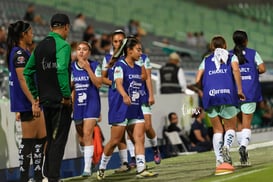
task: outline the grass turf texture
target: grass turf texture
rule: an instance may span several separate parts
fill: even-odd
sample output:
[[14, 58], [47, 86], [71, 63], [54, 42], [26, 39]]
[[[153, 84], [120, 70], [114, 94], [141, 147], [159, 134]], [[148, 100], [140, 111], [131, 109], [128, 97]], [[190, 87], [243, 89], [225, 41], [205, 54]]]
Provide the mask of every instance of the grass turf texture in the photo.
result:
[[[147, 163], [150, 170], [160, 174], [154, 178], [140, 179], [145, 181], [168, 182], [174, 181], [181, 182], [188, 182], [192, 181], [201, 182], [220, 182], [224, 181], [233, 182], [240, 182], [244, 181], [251, 182], [257, 181], [262, 182], [272, 181], [273, 177], [273, 146], [268, 147], [258, 148], [249, 151], [249, 156], [251, 163], [251, 167], [242, 167], [238, 166], [236, 167], [234, 173], [221, 176], [214, 176], [215, 166], [215, 159], [213, 151], [210, 152], [200, 153], [189, 155], [183, 155], [162, 160], [160, 165], [157, 165], [152, 162]], [[106, 170], [106, 177], [102, 182], [124, 181], [128, 182], [141, 181], [135, 178], [135, 168], [129, 172], [115, 174], [113, 170]], [[78, 176], [70, 178], [64, 179], [63, 178], [64, 182], [84, 182], [97, 181], [95, 172], [91, 177], [87, 178], [83, 178]], [[239, 158], [239, 154], [236, 150], [235, 152], [231, 152], [231, 155], [233, 162], [238, 162], [240, 157]]]

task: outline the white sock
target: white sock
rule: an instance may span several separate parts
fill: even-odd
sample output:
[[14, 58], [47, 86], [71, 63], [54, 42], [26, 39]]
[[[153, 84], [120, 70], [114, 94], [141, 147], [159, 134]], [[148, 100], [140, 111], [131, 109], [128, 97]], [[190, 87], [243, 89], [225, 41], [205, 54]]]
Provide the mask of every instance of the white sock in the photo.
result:
[[127, 139], [127, 148], [129, 151], [131, 158], [134, 157], [135, 157], [135, 148], [133, 142], [131, 140]]
[[104, 152], [102, 155], [100, 164], [99, 169], [106, 169], [107, 165], [111, 158], [111, 156], [105, 156]]
[[143, 155], [136, 155], [136, 159], [137, 173], [141, 172], [146, 168], [145, 163], [145, 156]]
[[85, 146], [83, 147], [84, 151], [84, 172], [91, 172], [91, 166], [94, 149], [94, 146]]
[[153, 137], [155, 138], [149, 140], [152, 147], [157, 147], [157, 136]]
[[237, 133], [236, 131], [236, 136], [238, 145], [241, 146], [242, 140], [242, 131], [238, 131]]
[[247, 147], [250, 141], [251, 137], [251, 129], [244, 128], [243, 130], [242, 128], [242, 140], [241, 145]]
[[222, 154], [221, 149], [223, 145], [223, 134], [221, 133], [214, 133], [213, 136], [213, 145], [214, 151], [216, 158], [217, 161], [223, 162], [223, 158]]
[[124, 162], [128, 163], [128, 156], [127, 149], [122, 149], [124, 150], [119, 150], [119, 154], [121, 162], [121, 164], [126, 163]]
[[235, 135], [235, 130], [230, 129], [226, 131], [224, 138], [224, 147], [225, 145], [228, 149], [229, 150], [233, 143]]

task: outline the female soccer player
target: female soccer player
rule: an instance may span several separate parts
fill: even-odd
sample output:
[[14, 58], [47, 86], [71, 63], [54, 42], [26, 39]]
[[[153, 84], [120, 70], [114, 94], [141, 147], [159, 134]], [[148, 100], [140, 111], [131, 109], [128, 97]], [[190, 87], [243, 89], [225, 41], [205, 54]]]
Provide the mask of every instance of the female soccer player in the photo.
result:
[[[102, 78], [103, 84], [104, 84], [108, 86], [108, 105], [110, 109], [110, 100], [115, 98], [112, 98], [114, 92], [116, 92], [116, 88], [114, 90], [112, 84], [114, 83], [113, 79], [114, 71], [114, 67], [115, 63], [119, 60], [115, 59], [112, 59], [113, 53], [107, 53], [104, 58], [102, 64]], [[130, 170], [130, 168], [128, 164], [128, 158], [127, 147], [125, 137], [125, 133], [124, 131], [124, 135], [120, 143], [118, 144], [119, 154], [121, 160], [121, 164], [120, 168], [115, 170], [115, 172], [125, 172]], [[119, 30], [114, 31], [112, 35], [112, 42], [113, 52], [117, 52], [126, 36], [124, 32], [123, 31], [118, 29]]]
[[249, 165], [248, 157], [248, 153], [246, 149], [250, 141], [251, 137], [251, 123], [253, 116], [253, 114], [256, 108], [256, 103], [262, 101], [261, 86], [259, 80], [259, 74], [266, 72], [265, 66], [261, 57], [257, 51], [253, 49], [247, 48], [248, 39], [247, 32], [240, 30], [238, 30], [233, 33], [233, 40], [235, 44], [234, 49], [230, 51], [235, 54], [238, 58], [242, 82], [242, 86], [243, 92], [246, 96], [246, 100], [240, 102], [239, 108], [240, 110], [237, 120], [237, 131], [236, 133], [238, 142], [240, 147], [239, 150], [240, 157], [240, 161], [242, 165]]
[[[114, 84], [116, 91], [113, 96], [115, 99], [110, 99], [109, 118], [109, 124], [112, 124], [111, 131], [111, 136], [110, 141], [106, 144], [97, 175], [97, 180], [102, 180], [105, 176], [105, 170], [108, 163], [115, 148], [119, 143], [124, 135], [126, 127], [134, 140], [136, 157], [137, 173], [137, 178], [143, 178], [147, 177], [156, 176], [157, 174], [150, 172], [146, 170], [145, 161], [145, 150], [144, 146], [145, 132], [144, 117], [141, 108], [140, 96], [140, 92], [139, 92], [142, 88], [142, 68], [134, 63], [140, 58], [142, 52], [141, 44], [137, 39], [133, 38], [125, 39], [124, 38], [123, 43], [118, 51], [114, 55], [114, 59], [122, 58], [115, 64], [114, 75]], [[124, 53], [124, 57], [120, 56]]]
[[31, 94], [27, 86], [23, 73], [24, 68], [30, 56], [30, 51], [29, 53], [28, 48], [32, 43], [33, 33], [30, 24], [22, 21], [18, 21], [9, 25], [8, 32], [7, 42], [8, 48], [7, 58], [8, 66], [10, 72], [9, 76], [10, 90], [10, 96], [11, 112], [16, 112], [16, 120], [17, 122], [21, 121], [22, 131], [22, 140], [19, 149], [20, 171], [20, 182], [27, 182], [29, 179], [29, 175], [30, 159], [32, 155], [32, 157], [34, 168], [34, 181], [41, 182], [43, 178], [42, 172], [42, 168], [44, 151], [44, 147], [46, 140], [46, 134], [44, 118], [43, 113], [39, 105], [39, 101], [34, 99]]
[[[242, 91], [241, 81], [238, 60], [237, 56], [233, 55], [230, 55], [226, 48], [226, 42], [224, 38], [220, 36], [214, 36], [211, 41], [211, 48], [213, 51], [213, 53], [206, 57], [202, 62], [197, 73], [196, 78], [196, 82], [198, 83], [202, 82], [203, 92], [203, 106], [206, 111], [207, 112], [213, 126], [214, 135], [213, 136], [213, 146], [216, 157], [216, 167], [225, 162], [231, 164], [231, 158], [229, 154], [229, 149], [231, 146], [235, 136], [236, 120], [237, 110], [236, 106], [238, 105], [238, 95], [243, 101], [245, 97]], [[225, 173], [229, 173], [234, 172], [231, 165], [231, 171], [225, 171]], [[224, 130], [225, 130], [224, 143], [223, 139]], [[222, 122], [225, 124], [223, 129]], [[217, 167], [216, 169], [216, 174], [218, 174]]]
[[[153, 89], [151, 75], [151, 68], [152, 70], [151, 63], [149, 58], [146, 54], [142, 54], [140, 58], [136, 63], [140, 66], [144, 67], [147, 77], [143, 84], [143, 89], [141, 92], [142, 100], [141, 98], [142, 106], [142, 110], [144, 115], [145, 125], [145, 132], [147, 137], [148, 137], [153, 150], [154, 156], [154, 162], [159, 165], [161, 161], [161, 157], [157, 142], [157, 136], [155, 131], [152, 125], [152, 110], [151, 106], [155, 103]], [[134, 146], [131, 140], [127, 138], [127, 143], [128, 147], [131, 157], [130, 167], [135, 167], [135, 159]]]
[[102, 83], [101, 73], [101, 69], [99, 63], [88, 59], [91, 53], [91, 45], [86, 42], [80, 42], [77, 47], [76, 53], [77, 55], [77, 60], [72, 63], [72, 85], [74, 89], [73, 96], [74, 100], [73, 109], [73, 119], [74, 119], [81, 146], [83, 146], [84, 158], [84, 170], [82, 174], [83, 177], [87, 177], [91, 176], [91, 169], [92, 159], [94, 151], [93, 140], [93, 131], [97, 121], [99, 119], [101, 110], [100, 98], [99, 93], [99, 89]]

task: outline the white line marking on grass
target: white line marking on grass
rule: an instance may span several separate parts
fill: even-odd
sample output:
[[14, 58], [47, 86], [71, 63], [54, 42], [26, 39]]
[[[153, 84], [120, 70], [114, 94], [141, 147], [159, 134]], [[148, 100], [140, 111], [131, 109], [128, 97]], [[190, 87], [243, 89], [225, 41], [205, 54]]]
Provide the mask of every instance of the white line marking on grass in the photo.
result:
[[227, 177], [224, 179], [216, 180], [212, 182], [222, 182], [237, 178], [243, 176], [254, 173], [262, 171], [266, 169], [267, 168], [262, 168], [264, 169], [258, 169], [251, 171], [246, 172], [239, 174], [229, 177]]
[[[273, 141], [268, 141], [270, 142], [257, 143], [248, 145], [247, 150], [253, 150], [259, 148], [273, 146]], [[234, 147], [230, 149], [231, 152], [238, 151], [238, 147]]]

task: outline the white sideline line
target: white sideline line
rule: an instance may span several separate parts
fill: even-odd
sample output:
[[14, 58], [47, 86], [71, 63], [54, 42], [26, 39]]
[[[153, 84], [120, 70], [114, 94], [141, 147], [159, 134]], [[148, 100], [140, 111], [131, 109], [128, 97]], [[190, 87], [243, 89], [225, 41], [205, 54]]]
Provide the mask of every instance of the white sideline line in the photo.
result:
[[237, 178], [243, 176], [254, 173], [262, 171], [266, 169], [267, 168], [262, 168], [264, 169], [255, 169], [257, 170], [250, 171], [236, 175], [229, 177], [227, 177], [223, 179], [212, 181], [213, 182], [222, 182]]
[[[268, 141], [270, 142], [257, 143], [248, 145], [247, 150], [253, 150], [259, 148], [271, 146], [273, 146], [273, 141]], [[238, 151], [238, 147], [234, 147], [230, 149], [231, 152]]]

